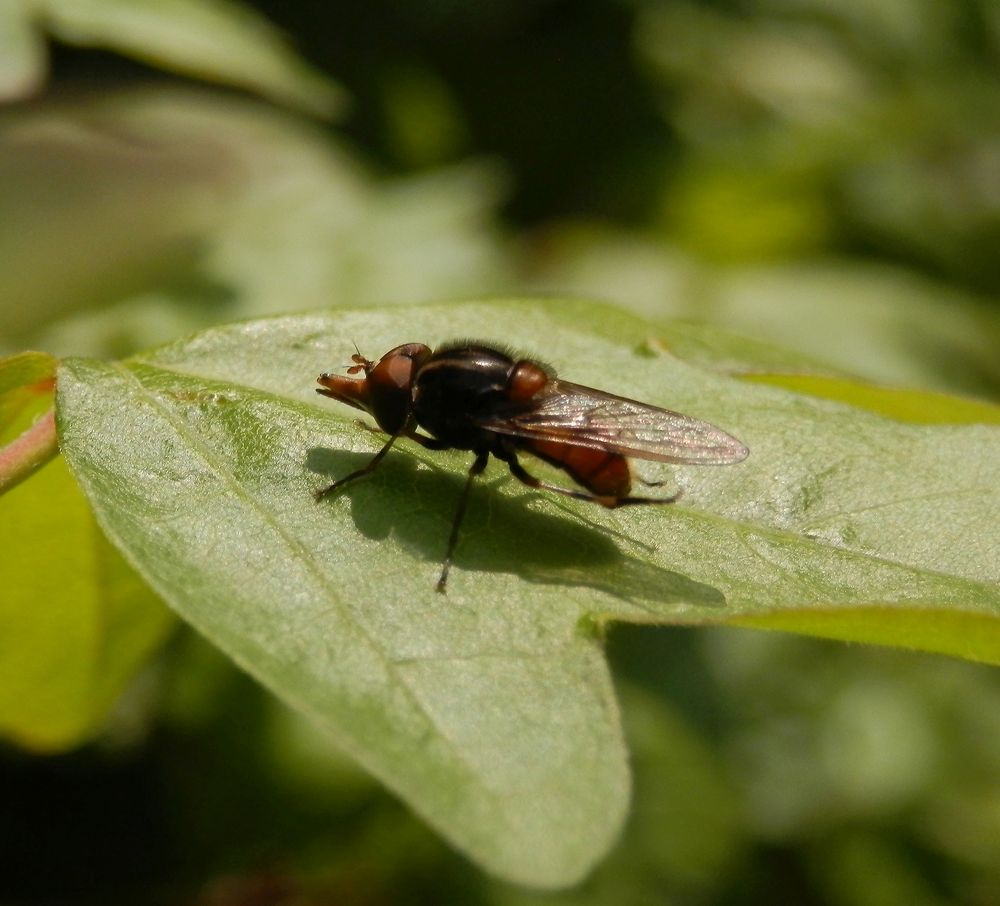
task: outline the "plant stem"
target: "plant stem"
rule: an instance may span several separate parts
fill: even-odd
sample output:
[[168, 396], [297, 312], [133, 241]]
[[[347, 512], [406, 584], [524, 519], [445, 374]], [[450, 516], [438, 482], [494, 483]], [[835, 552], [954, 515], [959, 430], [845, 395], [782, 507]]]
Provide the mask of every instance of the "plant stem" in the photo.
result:
[[15, 440], [0, 449], [0, 494], [5, 493], [27, 478], [57, 455], [58, 449], [54, 412], [51, 408], [37, 421]]

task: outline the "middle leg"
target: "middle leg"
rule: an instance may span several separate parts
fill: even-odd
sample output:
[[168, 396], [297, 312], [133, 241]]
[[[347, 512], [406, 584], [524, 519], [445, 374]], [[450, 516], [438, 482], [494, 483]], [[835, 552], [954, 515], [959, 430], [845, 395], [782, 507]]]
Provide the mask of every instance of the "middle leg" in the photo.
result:
[[442, 570], [436, 588], [439, 593], [445, 593], [447, 579], [459, 534], [459, 530], [465, 514], [468, 498], [473, 480], [485, 470], [489, 457], [489, 451], [479, 451], [469, 471], [466, 480], [453, 521], [446, 554], [442, 566]]

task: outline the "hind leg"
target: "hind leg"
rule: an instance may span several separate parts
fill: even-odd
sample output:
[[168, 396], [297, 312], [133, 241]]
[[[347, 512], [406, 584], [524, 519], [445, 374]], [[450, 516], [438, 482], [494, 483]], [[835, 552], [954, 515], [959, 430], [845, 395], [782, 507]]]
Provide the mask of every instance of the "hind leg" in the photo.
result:
[[565, 495], [573, 498], [596, 503], [609, 508], [616, 508], [621, 506], [643, 504], [668, 504], [673, 503], [681, 496], [680, 492], [668, 497], [651, 497], [602, 495], [560, 487], [541, 480], [527, 472], [520, 463], [514, 451], [508, 451], [507, 463], [512, 474], [525, 485], [537, 489], [542, 489]]

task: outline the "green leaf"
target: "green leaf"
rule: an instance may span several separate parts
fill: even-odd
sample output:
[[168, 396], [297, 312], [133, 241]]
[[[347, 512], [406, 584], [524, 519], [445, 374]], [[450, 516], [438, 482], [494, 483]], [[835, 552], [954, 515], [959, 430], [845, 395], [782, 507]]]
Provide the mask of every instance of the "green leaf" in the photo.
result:
[[[739, 792], [727, 778], [719, 755], [666, 701], [654, 697], [626, 680], [616, 679], [616, 688], [623, 704], [623, 717], [638, 794], [621, 840], [586, 883], [559, 899], [566, 906], [601, 906], [669, 901], [664, 891], [680, 893], [679, 901], [712, 902], [711, 892], [720, 890], [731, 875], [742, 852], [746, 818], [739, 811]], [[553, 901], [548, 893], [505, 887], [497, 889], [489, 901], [497, 906], [545, 906]], [[661, 893], [661, 899], [648, 897], [651, 890]]]
[[172, 622], [169, 613], [108, 543], [98, 528], [88, 503], [62, 460], [56, 460], [0, 499], [0, 732], [27, 747], [51, 752], [75, 746], [93, 735], [101, 726], [108, 711], [134, 673], [162, 641]]
[[42, 0], [34, 5], [41, 7], [47, 27], [58, 38], [72, 44], [109, 48], [161, 67], [208, 80], [250, 89], [273, 99], [326, 117], [342, 106], [342, 93], [330, 80], [307, 64], [289, 47], [278, 30], [246, 5], [228, 0]]
[[24, 352], [18, 354], [0, 358], [0, 444], [4, 443], [12, 434], [12, 425], [19, 414], [28, 403], [39, 396], [47, 394], [51, 395], [57, 362], [55, 358], [45, 353], [35, 352]]
[[0, 359], [0, 394], [31, 386], [53, 378], [55, 374], [56, 359], [46, 353], [28, 351]]
[[646, 342], [646, 352], [650, 355], [668, 353], [700, 367], [736, 374], [752, 379], [772, 371], [781, 374], [828, 376], [841, 376], [845, 373], [827, 364], [777, 345], [729, 332], [717, 325], [676, 320], [656, 324], [656, 335]]
[[[748, 620], [779, 629], [800, 618], [806, 631], [900, 644], [1000, 663], [1000, 553], [997, 542], [1000, 430], [986, 425], [909, 425], [844, 405], [722, 376], [647, 350], [658, 328], [610, 307], [529, 299], [310, 314], [221, 327], [120, 364], [70, 359], [60, 373], [58, 407], [64, 451], [108, 534], [164, 599], [254, 676], [326, 727], [341, 746], [461, 849], [504, 878], [541, 886], [567, 885], [587, 871], [615, 839], [628, 799], [628, 774], [617, 709], [596, 628], [606, 621], [721, 623]], [[469, 453], [431, 453], [402, 441], [370, 479], [316, 505], [310, 492], [368, 461], [383, 441], [355, 424], [355, 412], [313, 394], [315, 375], [346, 363], [354, 345], [373, 357], [401, 342], [489, 335], [553, 362], [565, 377], [690, 413], [728, 429], [750, 446], [751, 457], [739, 465], [713, 468], [637, 466], [646, 478], [673, 476], [685, 496], [676, 506], [606, 510], [529, 491], [494, 466], [473, 492], [447, 596], [435, 594], [434, 585]]]
[[45, 45], [32, 20], [34, 0], [8, 0], [0, 5], [0, 102], [13, 101], [30, 94], [37, 89], [43, 79], [46, 60]]
[[[18, 418], [26, 407], [42, 398], [50, 402], [54, 383], [56, 359], [44, 353], [27, 352], [0, 359], [0, 495], [27, 478], [57, 454], [54, 418], [51, 409], [32, 422], [17, 424]], [[13, 430], [23, 428], [19, 436]]]
[[267, 106], [231, 96], [171, 87], [89, 98], [69, 107], [40, 104], [13, 114], [0, 153], [0, 222], [11, 225], [0, 233], [0, 354], [30, 346], [66, 353], [118, 358], [221, 321], [253, 317], [312, 306], [416, 301], [455, 297], [512, 282], [512, 257], [490, 225], [503, 183], [499, 169], [482, 161], [379, 184], [330, 139]]
[[796, 392], [847, 403], [897, 420], [919, 424], [1000, 424], [1000, 406], [984, 401], [928, 391], [875, 386], [856, 380], [809, 374], [750, 374], [743, 377], [747, 380], [787, 388]]
[[[802, 371], [864, 378], [885, 384], [996, 398], [1000, 395], [1000, 317], [984, 300], [900, 268], [825, 259], [732, 268], [705, 267], [696, 257], [683, 255], [670, 245], [614, 230], [576, 225], [545, 235], [541, 270], [533, 275], [534, 287], [607, 299], [658, 324], [656, 336], [679, 356], [726, 370]], [[694, 319], [712, 324], [705, 332], [695, 324], [672, 319]], [[726, 332], [743, 336], [742, 343], [732, 343]]]
[[0, 732], [31, 748], [53, 751], [76, 745], [94, 733], [132, 674], [164, 636], [171, 623], [170, 614], [102, 536], [82, 492], [61, 460], [48, 462], [56, 453], [51, 407], [56, 360], [45, 353], [26, 352], [0, 360], [0, 654]]

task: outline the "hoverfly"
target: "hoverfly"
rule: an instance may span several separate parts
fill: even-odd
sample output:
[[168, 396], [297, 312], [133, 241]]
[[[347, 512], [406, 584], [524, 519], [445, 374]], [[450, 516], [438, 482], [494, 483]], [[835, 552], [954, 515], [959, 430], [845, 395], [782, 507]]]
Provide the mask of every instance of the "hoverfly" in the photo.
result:
[[[484, 471], [491, 454], [506, 463], [513, 476], [529, 487], [547, 490], [612, 508], [626, 505], [675, 503], [679, 496], [653, 497], [631, 496], [631, 476], [627, 457], [681, 464], [727, 464], [742, 461], [750, 452], [740, 441], [711, 424], [685, 415], [559, 379], [548, 366], [478, 342], [460, 341], [433, 350], [420, 343], [401, 344], [373, 362], [357, 352], [346, 372], [353, 377], [320, 374], [317, 392], [371, 414], [389, 439], [368, 464], [314, 493], [318, 499], [373, 471], [398, 438], [407, 437], [430, 450], [459, 449], [475, 453], [455, 514], [437, 590], [444, 591], [473, 479]], [[517, 456], [525, 451], [565, 471], [585, 492], [549, 484], [527, 473]]]

